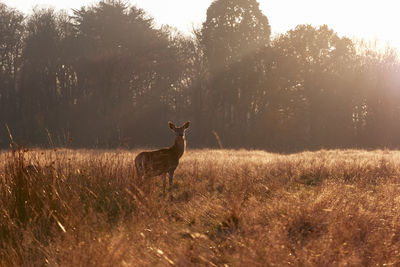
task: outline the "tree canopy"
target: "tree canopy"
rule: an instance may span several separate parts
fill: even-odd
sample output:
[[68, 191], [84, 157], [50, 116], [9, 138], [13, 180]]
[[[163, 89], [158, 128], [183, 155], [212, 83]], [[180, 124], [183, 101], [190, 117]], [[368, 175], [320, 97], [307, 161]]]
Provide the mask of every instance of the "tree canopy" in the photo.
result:
[[352, 147], [388, 147], [395, 148], [399, 147], [400, 122], [398, 114], [400, 107], [400, 64], [397, 52], [392, 49], [381, 51], [339, 35], [326, 25], [318, 26], [300, 25], [284, 33], [272, 37], [268, 18], [262, 13], [256, 0], [216, 0], [208, 7], [206, 20], [199, 29], [195, 29], [192, 36], [186, 36], [170, 26], [157, 27], [149, 13], [124, 1], [106, 0], [73, 11], [71, 15], [49, 9], [36, 9], [27, 16], [0, 3], [0, 147], [6, 147], [10, 141], [5, 125], [10, 128], [15, 140], [25, 145], [44, 146], [51, 144], [80, 147], [119, 147], [162, 146], [171, 142], [166, 121], [173, 120], [177, 123], [189, 120], [193, 122], [188, 138], [192, 147], [237, 147], [256, 148], [277, 151], [293, 151], [307, 149]]

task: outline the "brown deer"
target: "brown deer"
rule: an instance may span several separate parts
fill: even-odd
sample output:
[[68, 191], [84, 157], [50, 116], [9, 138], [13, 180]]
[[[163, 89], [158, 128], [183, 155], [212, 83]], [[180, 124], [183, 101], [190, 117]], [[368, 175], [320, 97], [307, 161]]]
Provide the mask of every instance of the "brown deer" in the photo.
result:
[[162, 175], [163, 179], [163, 195], [165, 195], [166, 179], [167, 172], [169, 176], [169, 190], [171, 190], [173, 179], [174, 172], [178, 165], [180, 159], [184, 153], [186, 147], [185, 132], [189, 126], [190, 122], [188, 120], [184, 125], [180, 127], [176, 127], [172, 122], [168, 122], [169, 126], [175, 133], [175, 138], [174, 145], [168, 148], [152, 151], [145, 151], [138, 154], [135, 159], [135, 165], [138, 177], [140, 182], [142, 182], [147, 178]]

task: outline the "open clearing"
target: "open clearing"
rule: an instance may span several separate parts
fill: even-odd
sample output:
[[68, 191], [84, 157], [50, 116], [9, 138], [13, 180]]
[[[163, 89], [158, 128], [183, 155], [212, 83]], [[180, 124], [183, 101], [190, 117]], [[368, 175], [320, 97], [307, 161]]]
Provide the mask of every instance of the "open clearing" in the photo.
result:
[[110, 151], [57, 149], [49, 150], [34, 149], [27, 151], [4, 152], [0, 154], [0, 266], [170, 266], [341, 266], [347, 264], [351, 266], [398, 266], [400, 262], [400, 152], [383, 150], [370, 151], [354, 150], [339, 150], [308, 152], [286, 155], [273, 154], [262, 151], [232, 150], [189, 150], [183, 157], [175, 173], [173, 189], [168, 197], [162, 198], [162, 180], [156, 177], [150, 181], [150, 193], [137, 187], [133, 161], [138, 151]]

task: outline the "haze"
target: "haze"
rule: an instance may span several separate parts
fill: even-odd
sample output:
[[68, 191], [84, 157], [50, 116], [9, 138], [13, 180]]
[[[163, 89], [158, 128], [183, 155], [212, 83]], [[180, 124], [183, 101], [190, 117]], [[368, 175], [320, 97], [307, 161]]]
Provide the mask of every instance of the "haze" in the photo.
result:
[[[398, 9], [397, 1], [393, 0], [371, 1], [350, 1], [346, 0], [328, 1], [313, 0], [295, 1], [286, 0], [276, 1], [259, 0], [261, 10], [268, 17], [273, 33], [282, 33], [300, 24], [311, 24], [315, 26], [326, 24], [340, 35], [356, 39], [366, 39], [374, 42], [378, 40], [380, 46], [390, 45], [400, 50], [400, 38], [395, 27], [400, 24], [400, 18], [396, 13]], [[213, 0], [171, 0], [167, 1], [145, 0], [131, 0], [130, 3], [144, 9], [155, 18], [157, 25], [168, 24], [188, 34], [190, 33], [193, 27], [198, 27], [205, 21], [207, 8]], [[57, 10], [61, 9], [70, 10], [97, 3], [99, 1], [88, 0], [53, 1], [46, 0], [2, 0], [0, 1], [25, 13], [29, 13], [34, 6], [43, 7], [53, 7]]]

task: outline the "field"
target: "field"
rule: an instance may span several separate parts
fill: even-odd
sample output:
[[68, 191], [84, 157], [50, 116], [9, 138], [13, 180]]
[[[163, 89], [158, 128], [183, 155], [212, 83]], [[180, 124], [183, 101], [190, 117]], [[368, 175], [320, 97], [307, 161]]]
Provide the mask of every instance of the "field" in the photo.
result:
[[47, 150], [34, 149], [0, 153], [0, 266], [253, 266], [400, 266], [400, 151], [326, 150], [285, 155], [268, 153], [263, 151], [229, 150], [189, 150], [183, 157], [175, 175], [173, 189], [167, 197], [163, 197], [161, 178], [150, 179], [150, 193], [137, 186], [133, 160], [138, 151], [106, 151], [57, 149]]

